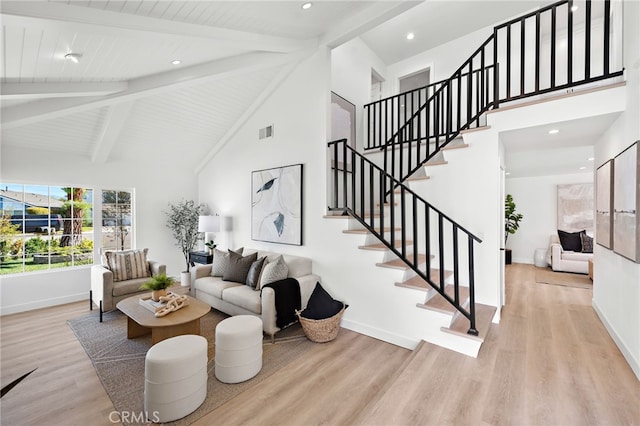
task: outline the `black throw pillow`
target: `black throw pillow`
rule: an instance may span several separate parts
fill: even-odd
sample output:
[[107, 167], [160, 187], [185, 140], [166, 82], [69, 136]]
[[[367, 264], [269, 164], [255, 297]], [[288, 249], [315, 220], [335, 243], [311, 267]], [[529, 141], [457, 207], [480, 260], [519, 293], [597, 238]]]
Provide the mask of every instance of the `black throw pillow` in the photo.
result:
[[334, 300], [318, 282], [315, 287], [311, 295], [306, 308], [301, 314], [301, 316], [308, 319], [319, 320], [329, 318], [334, 316], [342, 309], [344, 305], [342, 302]]
[[558, 230], [558, 234], [561, 246], [562, 246], [563, 250], [567, 251], [582, 252], [582, 247], [581, 234], [586, 232], [585, 230], [571, 233], [566, 231]]
[[249, 287], [259, 290], [259, 280], [266, 258], [267, 257], [262, 257], [252, 263], [247, 274], [246, 283]]

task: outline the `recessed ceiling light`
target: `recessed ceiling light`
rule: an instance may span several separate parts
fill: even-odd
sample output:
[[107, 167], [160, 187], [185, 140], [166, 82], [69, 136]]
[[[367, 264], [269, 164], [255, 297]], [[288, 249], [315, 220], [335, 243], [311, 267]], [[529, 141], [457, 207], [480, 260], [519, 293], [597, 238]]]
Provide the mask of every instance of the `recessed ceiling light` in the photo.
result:
[[585, 170], [586, 168], [586, 166], [583, 166], [578, 169], [582, 170]]
[[414, 33], [410, 32], [411, 33], [407, 33], [406, 38], [408, 40], [413, 40], [415, 36]]
[[305, 10], [310, 9], [313, 5], [313, 3], [309, 2], [304, 3], [302, 6], [301, 6], [303, 10]]
[[571, 8], [572, 13], [573, 12], [577, 11], [579, 7], [577, 5], [573, 5]]
[[83, 54], [79, 53], [70, 52], [65, 55], [65, 59], [69, 60], [77, 64], [82, 56], [82, 55]]
[[175, 65], [178, 65], [182, 63], [182, 62], [183, 61], [179, 60], [175, 59], [177, 60], [173, 60], [172, 59], [171, 64]]
[[590, 157], [589, 156], [588, 161], [594, 161], [594, 157]]
[[510, 172], [506, 172], [505, 175], [507, 175], [507, 176], [511, 174]]
[[550, 129], [548, 133], [551, 134], [555, 134], [559, 133], [559, 130], [557, 129], [552, 129], [551, 131]]

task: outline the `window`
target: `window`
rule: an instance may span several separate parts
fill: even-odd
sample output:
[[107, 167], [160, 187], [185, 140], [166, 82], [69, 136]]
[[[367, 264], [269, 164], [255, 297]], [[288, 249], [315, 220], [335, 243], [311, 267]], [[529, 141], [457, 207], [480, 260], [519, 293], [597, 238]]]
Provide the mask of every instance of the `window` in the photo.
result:
[[0, 275], [93, 264], [93, 190], [86, 188], [0, 183]]
[[103, 250], [124, 250], [132, 248], [132, 201], [133, 197], [131, 191], [107, 190], [102, 190], [102, 242], [101, 246]]

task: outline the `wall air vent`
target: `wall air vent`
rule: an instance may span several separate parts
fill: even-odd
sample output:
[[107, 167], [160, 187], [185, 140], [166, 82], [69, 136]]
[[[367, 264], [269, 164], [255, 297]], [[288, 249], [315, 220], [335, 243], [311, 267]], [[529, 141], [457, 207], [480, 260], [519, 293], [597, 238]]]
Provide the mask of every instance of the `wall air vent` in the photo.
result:
[[269, 125], [269, 126], [259, 129], [259, 139], [261, 140], [274, 137], [273, 136], [273, 125]]

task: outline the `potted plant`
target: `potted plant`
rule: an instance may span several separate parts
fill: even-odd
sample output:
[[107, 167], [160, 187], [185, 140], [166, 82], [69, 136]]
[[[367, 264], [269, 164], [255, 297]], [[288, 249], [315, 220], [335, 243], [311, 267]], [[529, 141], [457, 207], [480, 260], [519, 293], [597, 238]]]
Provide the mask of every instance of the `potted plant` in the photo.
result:
[[514, 234], [519, 228], [519, 222], [523, 219], [523, 215], [515, 212], [516, 208], [516, 205], [511, 194], [507, 194], [505, 200], [505, 264], [511, 264], [511, 249], [506, 249], [506, 245], [509, 234]]
[[213, 254], [213, 251], [216, 246], [217, 248], [217, 244], [215, 244], [213, 240], [209, 240], [211, 241], [205, 242], [205, 246], [208, 248], [209, 252], [209, 254]]
[[167, 225], [176, 241], [176, 245], [179, 247], [183, 254], [186, 266], [186, 271], [181, 272], [181, 282], [182, 286], [190, 286], [189, 261], [189, 254], [194, 248], [198, 240], [198, 225], [199, 217], [203, 212], [206, 207], [202, 204], [197, 204], [192, 200], [183, 200], [175, 204], [169, 203], [169, 211], [166, 212], [167, 218]]
[[140, 289], [152, 290], [151, 298], [155, 301], [159, 301], [160, 297], [168, 295], [166, 289], [174, 284], [173, 278], [169, 277], [165, 274], [161, 274], [154, 276], [140, 286]]

